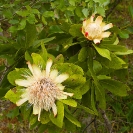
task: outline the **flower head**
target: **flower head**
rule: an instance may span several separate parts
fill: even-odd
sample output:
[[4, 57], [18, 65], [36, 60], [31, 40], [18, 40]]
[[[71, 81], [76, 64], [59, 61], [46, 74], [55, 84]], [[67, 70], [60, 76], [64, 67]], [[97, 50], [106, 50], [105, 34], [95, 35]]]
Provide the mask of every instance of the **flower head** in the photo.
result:
[[57, 108], [55, 102], [56, 100], [61, 99], [67, 99], [67, 96], [73, 96], [73, 93], [68, 93], [63, 91], [65, 87], [61, 83], [67, 79], [69, 77], [68, 74], [61, 74], [59, 75], [57, 70], [54, 70], [50, 71], [50, 69], [52, 65], [52, 61], [50, 58], [47, 62], [46, 66], [46, 70], [42, 70], [36, 65], [31, 65], [30, 62], [27, 63], [30, 70], [32, 74], [27, 76], [28, 75], [25, 75], [26, 79], [19, 79], [15, 80], [15, 82], [17, 85], [25, 87], [23, 94], [21, 95], [21, 99], [16, 103], [18, 107], [19, 106], [23, 104], [23, 103], [27, 101], [31, 104], [33, 105], [33, 114], [38, 114], [38, 120], [40, 120], [40, 118], [41, 110], [43, 109], [47, 111], [49, 111], [51, 108], [55, 117], [57, 114]]
[[103, 38], [109, 37], [111, 33], [112, 32], [103, 32], [111, 28], [112, 27], [113, 27], [112, 23], [107, 24], [107, 26], [103, 21], [102, 23], [103, 18], [100, 16], [98, 16], [95, 20], [94, 22], [94, 16], [91, 16], [90, 19], [86, 20], [83, 21], [82, 32], [85, 37], [89, 40], [93, 40], [95, 44], [100, 43], [100, 42], [102, 39]]

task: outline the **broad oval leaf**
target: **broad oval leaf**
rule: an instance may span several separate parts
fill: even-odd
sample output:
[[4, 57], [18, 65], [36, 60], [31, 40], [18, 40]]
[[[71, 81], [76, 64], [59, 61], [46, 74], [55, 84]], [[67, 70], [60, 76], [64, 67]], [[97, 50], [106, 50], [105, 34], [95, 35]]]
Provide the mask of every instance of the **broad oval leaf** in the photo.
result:
[[81, 62], [85, 61], [86, 57], [87, 59], [88, 52], [87, 47], [83, 47], [83, 49], [82, 47], [78, 55], [78, 60]]
[[46, 62], [44, 60], [41, 55], [35, 53], [31, 53], [33, 54], [31, 55], [33, 60], [33, 63], [41, 67], [41, 68], [45, 68], [46, 64]]
[[79, 121], [75, 118], [74, 119], [73, 115], [65, 111], [65, 117], [74, 124], [78, 127], [81, 127], [81, 125]]
[[72, 36], [76, 37], [80, 37], [83, 36], [80, 29], [81, 29], [82, 25], [80, 24], [75, 24], [71, 26], [69, 30], [69, 32]]
[[49, 112], [48, 112], [44, 110], [43, 110], [40, 117], [40, 120], [42, 124], [47, 124], [50, 120], [49, 116]]
[[75, 100], [71, 99], [67, 99], [63, 100], [60, 100], [61, 102], [65, 104], [70, 106], [75, 107], [77, 106], [77, 102]]
[[128, 86], [119, 81], [114, 80], [110, 79], [106, 79], [98, 81], [101, 83], [102, 87], [106, 89], [116, 95], [121, 96], [127, 96], [128, 95], [127, 91], [131, 90], [130, 89]]
[[15, 82], [16, 79], [20, 79], [25, 78], [21, 75], [26, 75], [28, 71], [30, 73], [29, 69], [23, 68], [19, 69], [17, 69], [10, 72], [7, 77], [9, 82], [13, 85], [16, 85]]
[[110, 51], [106, 49], [98, 47], [95, 45], [93, 45], [98, 53], [103, 57], [107, 58], [107, 59], [111, 60], [110, 53]]

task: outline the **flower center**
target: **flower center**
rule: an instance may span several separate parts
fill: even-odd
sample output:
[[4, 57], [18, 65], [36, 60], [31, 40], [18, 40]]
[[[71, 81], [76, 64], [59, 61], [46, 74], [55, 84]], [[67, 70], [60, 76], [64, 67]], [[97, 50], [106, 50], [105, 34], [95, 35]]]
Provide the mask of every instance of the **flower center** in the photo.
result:
[[34, 104], [34, 105], [42, 108], [46, 110], [46, 111], [50, 110], [53, 104], [54, 104], [57, 97], [59, 95], [63, 92], [62, 91], [58, 89], [58, 88], [55, 83], [54, 84], [50, 78], [44, 78], [36, 82], [28, 88], [29, 90], [29, 103]]
[[102, 30], [101, 26], [95, 23], [91, 23], [90, 25], [89, 23], [85, 29], [85, 32], [88, 32], [88, 35], [93, 39], [100, 36], [102, 32]]

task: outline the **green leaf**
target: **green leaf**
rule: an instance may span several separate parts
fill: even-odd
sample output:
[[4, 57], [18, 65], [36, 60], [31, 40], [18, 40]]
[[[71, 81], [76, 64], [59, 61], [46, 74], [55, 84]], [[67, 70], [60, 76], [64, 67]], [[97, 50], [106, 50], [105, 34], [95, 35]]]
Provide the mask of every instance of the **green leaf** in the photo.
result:
[[64, 80], [64, 84], [67, 84], [67, 87], [79, 86], [84, 84], [86, 80], [85, 77], [81, 76], [83, 75], [74, 74], [70, 76], [69, 77], [65, 82]]
[[30, 61], [30, 63], [34, 63], [33, 62], [32, 58], [28, 52], [27, 50], [25, 53], [25, 60]]
[[60, 63], [53, 65], [52, 68], [55, 69], [59, 70], [61, 73], [66, 73], [66, 71], [69, 75], [70, 76], [74, 74], [76, 74], [83, 75], [84, 73], [82, 68], [78, 66], [73, 64], [74, 63]]
[[122, 59], [118, 57], [114, 54], [111, 53], [111, 59], [113, 60], [110, 61], [105, 58], [101, 57], [98, 57], [98, 61], [100, 61], [102, 65], [106, 68], [119, 69], [123, 68], [125, 66], [123, 65], [127, 65], [126, 64]]
[[74, 24], [73, 26], [72, 24], [69, 30], [69, 32], [72, 36], [76, 37], [80, 37], [83, 36], [80, 29], [81, 29], [82, 25], [80, 24]]
[[102, 88], [102, 86], [100, 85], [98, 80], [94, 72], [93, 67], [93, 51], [89, 53], [89, 57], [90, 56], [88, 60], [88, 68], [91, 75], [94, 81], [94, 83], [93, 90], [95, 87], [96, 98], [99, 103], [100, 108], [105, 109], [106, 107], [105, 92]]
[[128, 50], [125, 46], [117, 45], [104, 44], [100, 44], [100, 47], [103, 48], [107, 49], [111, 51], [118, 52], [126, 52]]
[[65, 117], [74, 124], [78, 127], [81, 127], [81, 125], [79, 121], [73, 117], [73, 115], [65, 111]]
[[3, 16], [8, 19], [12, 19], [13, 18], [13, 14], [10, 9], [5, 9], [7, 10], [3, 10]]
[[33, 63], [41, 67], [41, 68], [45, 68], [46, 64], [46, 63], [41, 56], [41, 55], [34, 53], [31, 54], [33, 61]]
[[78, 7], [78, 5], [75, 10], [76, 15], [81, 18], [84, 18], [84, 15], [82, 11], [82, 7]]
[[96, 8], [96, 12], [102, 16], [105, 16], [105, 10], [103, 6], [99, 6]]
[[33, 113], [30, 117], [30, 125], [34, 125], [38, 120], [37, 119], [37, 115], [33, 115]]
[[70, 106], [75, 107], [77, 106], [77, 102], [75, 100], [71, 99], [66, 99], [64, 100], [60, 100], [61, 102]]
[[22, 115], [24, 120], [28, 120], [27, 119], [29, 120], [32, 112], [32, 106], [28, 104], [27, 104], [23, 106], [21, 106], [20, 111], [21, 109], [21, 113]]
[[26, 26], [26, 40], [25, 47], [27, 48], [31, 46], [31, 44], [32, 46], [36, 38], [36, 32], [37, 34], [36, 27], [34, 24], [29, 24], [27, 21]]
[[25, 10], [23, 11], [16, 11], [16, 15], [17, 14], [22, 17], [26, 17], [29, 13], [29, 11]]
[[132, 54], [133, 52], [133, 50], [128, 50], [124, 52], [113, 52], [117, 55], [125, 55]]
[[93, 61], [93, 69], [96, 75], [102, 68], [102, 66], [98, 61], [94, 60]]
[[14, 109], [10, 110], [9, 114], [8, 112], [6, 116], [9, 118], [14, 118], [19, 115], [19, 108], [17, 107]]
[[129, 13], [133, 20], [133, 6], [131, 5], [127, 8], [129, 8]]
[[97, 2], [101, 5], [106, 5], [110, 3], [110, 0], [105, 0], [107, 1], [103, 0], [92, 0], [96, 3]]
[[44, 110], [41, 112], [40, 120], [42, 124], [47, 124], [50, 120], [49, 116], [49, 112]]
[[86, 57], [87, 59], [88, 53], [87, 47], [82, 47], [78, 55], [78, 60], [81, 62], [85, 61]]
[[17, 69], [10, 72], [7, 77], [9, 82], [13, 85], [15, 86], [16, 85], [15, 82], [16, 79], [22, 79], [23, 77], [21, 76], [25, 74], [25, 72], [29, 72], [29, 69], [23, 68], [20, 69]]
[[75, 125], [68, 120], [66, 118], [65, 123], [65, 129], [67, 129], [67, 132], [72, 133], [76, 133], [77, 129], [76, 130], [76, 125]]
[[89, 12], [88, 8], [84, 8], [82, 11], [82, 12], [87, 19]]
[[103, 87], [104, 88], [116, 95], [121, 96], [127, 96], [128, 95], [127, 91], [131, 90], [130, 89], [127, 85], [124, 84], [119, 81], [114, 80], [110, 79], [103, 79], [105, 80], [100, 80], [100, 82]]
[[[22, 19], [19, 24], [17, 30], [23, 30], [25, 28], [26, 24], [26, 19]], [[14, 26], [14, 28], [15, 28], [15, 27]], [[10, 28], [10, 30], [11, 30], [11, 29]], [[12, 30], [13, 30], [13, 29], [12, 28]]]
[[95, 45], [93, 45], [98, 53], [103, 57], [107, 58], [107, 59], [111, 60], [110, 53], [110, 51], [106, 49], [98, 47]]
[[89, 90], [91, 86], [89, 85], [91, 85], [90, 80], [87, 80], [86, 82], [80, 89], [81, 94], [84, 95], [88, 90], [89, 92]]
[[99, 82], [98, 83], [94, 83], [95, 89], [96, 101], [100, 102], [99, 103], [99, 107], [105, 110], [106, 109], [106, 105], [105, 92], [104, 88], [101, 86]]
[[97, 76], [98, 80], [109, 79], [111, 79], [111, 77], [104, 75], [99, 75]]
[[41, 45], [41, 49], [42, 47], [41, 52], [40, 54], [44, 61], [45, 62], [47, 62], [48, 54], [46, 49], [44, 45], [42, 43]]
[[26, 19], [29, 24], [35, 24], [35, 22], [37, 22], [36, 18], [34, 14], [29, 14], [27, 18], [28, 19]]
[[64, 33], [60, 28], [58, 25], [54, 25], [50, 26], [49, 30], [48, 34], [49, 32], [49, 35], [56, 33]]
[[125, 29], [131, 34], [133, 34], [133, 26], [129, 26]]
[[54, 37], [49, 37], [51, 38], [47, 38], [35, 41], [33, 45], [34, 48], [36, 48], [40, 46], [41, 45], [48, 45], [45, 43], [47, 43], [53, 40], [54, 39], [56, 38]]
[[122, 30], [118, 33], [120, 37], [125, 39], [129, 38], [129, 34], [126, 30]]
[[10, 22], [8, 23], [13, 24], [18, 24], [20, 22], [16, 19], [13, 19], [8, 21]]
[[77, 108], [78, 108], [82, 109], [88, 113], [96, 115], [98, 114], [96, 113], [92, 110], [82, 105], [78, 104]]
[[21, 93], [15, 93], [14, 91], [10, 90], [9, 90], [4, 97], [7, 99], [9, 99], [11, 102], [16, 103], [20, 98]]
[[38, 128], [38, 133], [44, 133], [44, 131], [47, 131], [45, 130], [49, 127], [45, 124], [41, 124]]
[[91, 106], [94, 111], [97, 116], [98, 114], [98, 110], [97, 112], [96, 106], [95, 95], [94, 88], [94, 84], [92, 84], [91, 89]]
[[55, 118], [52, 112], [49, 116], [50, 119], [53, 123], [54, 124], [59, 127], [62, 128], [63, 124], [64, 114], [64, 107], [62, 102], [58, 101], [57, 100], [56, 106], [57, 104], [57, 109], [58, 113], [56, 117]]
[[46, 11], [43, 13], [43, 17], [50, 17], [54, 18], [54, 12], [52, 11]]

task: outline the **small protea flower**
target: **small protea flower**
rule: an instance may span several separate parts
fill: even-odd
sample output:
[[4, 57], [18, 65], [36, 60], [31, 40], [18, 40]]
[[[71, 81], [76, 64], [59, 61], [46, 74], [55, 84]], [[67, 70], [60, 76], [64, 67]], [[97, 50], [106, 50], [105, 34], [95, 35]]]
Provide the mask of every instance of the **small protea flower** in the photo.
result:
[[15, 80], [15, 82], [17, 85], [25, 87], [23, 94], [21, 95], [21, 99], [16, 103], [18, 107], [19, 106], [23, 104], [23, 103], [27, 101], [32, 105], [33, 105], [33, 114], [38, 114], [38, 121], [40, 121], [40, 116], [42, 108], [43, 109], [47, 111], [49, 111], [51, 108], [55, 117], [57, 114], [57, 108], [55, 102], [56, 100], [61, 99], [67, 99], [67, 96], [73, 96], [73, 93], [68, 93], [63, 91], [65, 87], [61, 83], [67, 79], [69, 77], [68, 74], [61, 74], [59, 75], [57, 70], [54, 70], [50, 71], [50, 69], [52, 65], [52, 61], [50, 58], [47, 62], [46, 66], [46, 70], [42, 70], [36, 65], [31, 65], [30, 62], [27, 63], [30, 70], [32, 74], [28, 75], [29, 76], [25, 75], [26, 79], [19, 79]]
[[113, 27], [112, 23], [107, 24], [107, 26], [103, 21], [102, 23], [103, 18], [100, 16], [98, 16], [95, 20], [94, 22], [94, 16], [91, 16], [90, 19], [86, 20], [83, 21], [82, 32], [85, 37], [89, 40], [93, 40], [95, 44], [100, 43], [100, 42], [102, 39], [103, 38], [109, 37], [111, 33], [112, 32], [103, 32], [111, 28], [112, 27]]

